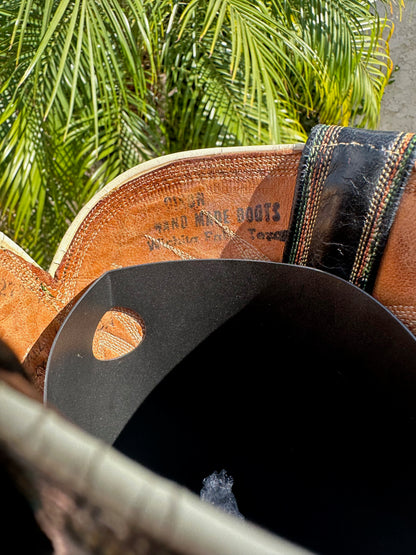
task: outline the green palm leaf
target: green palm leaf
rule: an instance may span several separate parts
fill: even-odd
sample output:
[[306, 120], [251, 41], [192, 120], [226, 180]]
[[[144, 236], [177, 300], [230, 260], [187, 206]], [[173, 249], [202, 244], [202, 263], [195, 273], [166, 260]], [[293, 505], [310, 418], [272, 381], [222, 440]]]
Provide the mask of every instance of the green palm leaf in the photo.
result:
[[74, 216], [96, 191], [116, 175], [146, 159], [172, 152], [203, 147], [296, 142], [305, 140], [311, 126], [318, 121], [376, 127], [381, 98], [392, 68], [388, 50], [390, 23], [375, 12], [372, 1], [363, 0], [0, 0], [0, 207], [3, 230], [12, 235], [41, 265], [51, 260], [58, 243]]

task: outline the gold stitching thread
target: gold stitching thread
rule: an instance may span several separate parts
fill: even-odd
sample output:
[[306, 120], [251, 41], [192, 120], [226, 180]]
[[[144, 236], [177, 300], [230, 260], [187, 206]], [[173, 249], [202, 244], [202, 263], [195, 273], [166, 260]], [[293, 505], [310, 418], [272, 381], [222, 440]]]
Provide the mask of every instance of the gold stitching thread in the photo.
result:
[[[364, 223], [362, 235], [360, 239], [359, 250], [358, 248], [356, 258], [363, 255], [364, 246], [362, 242], [369, 233], [371, 228], [370, 218], [373, 219], [377, 208], [379, 203], [380, 198], [384, 190], [384, 185], [388, 178], [387, 172], [391, 172], [391, 165], [392, 159], [390, 158], [387, 164], [383, 169], [381, 175], [374, 192], [366, 217], [365, 223]], [[401, 138], [401, 137], [397, 137], [395, 144], [396, 146]]]
[[56, 297], [50, 295], [44, 292], [42, 288], [43, 282], [37, 275], [24, 265], [21, 262], [21, 257], [17, 261], [14, 254], [8, 251], [6, 259], [3, 258], [2, 265], [4, 267], [20, 282], [24, 289], [31, 291], [37, 298], [43, 301], [48, 298], [48, 302], [43, 305], [50, 310], [51, 313], [55, 314], [50, 308], [51, 305], [57, 312], [62, 310], [63, 306]]
[[[311, 172], [314, 173], [316, 164], [316, 152], [319, 152], [319, 147], [311, 149], [315, 154], [311, 157], [309, 152], [304, 164], [301, 157], [299, 164], [302, 164], [298, 171], [300, 182], [302, 186], [298, 192], [294, 200], [295, 204], [295, 219], [292, 225], [292, 237], [289, 244], [290, 250], [288, 257], [288, 261], [295, 264], [298, 264], [299, 253], [303, 240], [305, 215], [307, 208], [310, 192]], [[322, 140], [326, 135], [326, 131], [322, 127], [315, 137], [315, 143], [320, 144]]]
[[[76, 248], [81, 241], [80, 233], [76, 236], [69, 250], [75, 250], [75, 263], [71, 270], [72, 277], [66, 278], [67, 273], [64, 269], [62, 279], [66, 280], [67, 286], [69, 281], [69, 289], [64, 298], [72, 297], [74, 295], [75, 283], [78, 278], [80, 269], [90, 245], [113, 214], [106, 205], [107, 218], [101, 217], [103, 210], [103, 204], [107, 204], [107, 200], [112, 206], [115, 202], [115, 197], [111, 195], [103, 198], [96, 206], [96, 209], [84, 226], [80, 231], [87, 232], [90, 226], [94, 224], [97, 218], [101, 218], [95, 232], [91, 237], [80, 253], [80, 249]], [[118, 212], [121, 204], [122, 208], [126, 207], [134, 200], [141, 197], [148, 197], [154, 195], [158, 201], [167, 191], [176, 188], [179, 192], [178, 180], [176, 175], [172, 178], [170, 166], [161, 168], [158, 172], [162, 186], [153, 184], [148, 185], [145, 189], [141, 189], [137, 196], [136, 183], [142, 181], [148, 176], [142, 176], [142, 179], [135, 179], [121, 187], [117, 192], [125, 196], [122, 200], [118, 200], [117, 204]], [[216, 166], [225, 166], [228, 171], [228, 175], [235, 179], [235, 163], [233, 166], [233, 171], [229, 171], [229, 165], [225, 164], [221, 161], [216, 160]], [[183, 175], [183, 163], [175, 165], [176, 173], [181, 176]], [[194, 173], [200, 183], [202, 176], [197, 173], [200, 163], [197, 168], [192, 168]], [[183, 181], [183, 185], [193, 184], [193, 180], [189, 178]], [[170, 181], [175, 184], [175, 188], [165, 185]], [[275, 157], [267, 156], [272, 164]], [[260, 175], [268, 175], [268, 171], [263, 171]], [[206, 176], [207, 181], [214, 178], [211, 176]], [[285, 157], [279, 156], [280, 161], [284, 161]], [[167, 172], [169, 179], [163, 179]], [[134, 189], [134, 194], [130, 194], [130, 189]], [[245, 171], [247, 174], [247, 168], [245, 165]], [[256, 168], [255, 174], [259, 173]]]
[[[221, 223], [218, 219], [207, 211], [204, 209], [200, 211], [205, 214], [209, 218], [213, 221], [224, 231], [231, 241], [235, 241], [237, 249], [242, 256], [246, 258], [247, 251], [253, 254], [253, 258], [259, 260], [270, 261], [270, 258], [269, 258], [253, 245], [252, 245], [242, 237], [235, 232], [227, 226]], [[240, 245], [246, 247], [246, 249], [240, 250]]]
[[[308, 204], [309, 208], [305, 212], [305, 219], [312, 210], [312, 212], [309, 218], [309, 223], [306, 219], [306, 230], [305, 233], [306, 235], [303, 241], [304, 246], [301, 253], [300, 264], [304, 265], [306, 264], [312, 239], [314, 229], [321, 200], [323, 188], [324, 184], [329, 172], [330, 163], [334, 148], [338, 143], [333, 144], [321, 144], [320, 147], [323, 147], [324, 163], [319, 168], [318, 174], [316, 178], [317, 186], [315, 193], [317, 199], [315, 203], [309, 202]], [[335, 128], [330, 135], [331, 138], [339, 136], [342, 128]], [[332, 147], [332, 151], [327, 151], [328, 147]]]
[[372, 226], [372, 223], [381, 198], [385, 188], [385, 185], [388, 180], [392, 170], [394, 169], [395, 161], [391, 155], [397, 151], [395, 149], [402, 140], [403, 140], [404, 134], [400, 134], [394, 143], [393, 148], [389, 151], [390, 157], [383, 169], [379, 180], [376, 187], [368, 210], [366, 216], [362, 232], [353, 265], [350, 275], [349, 280], [353, 282], [357, 279], [359, 267], [361, 266], [362, 261], [368, 241]]
[[193, 260], [197, 259], [195, 257], [178, 248], [168, 244], [161, 240], [162, 239], [155, 238], [145, 233], [144, 237], [150, 239], [161, 246], [171, 251], [177, 255], [177, 256], [182, 259]]
[[309, 189], [307, 192], [307, 197], [305, 201], [305, 207], [303, 211], [302, 224], [300, 232], [300, 236], [295, 259], [295, 263], [302, 265], [306, 265], [308, 254], [308, 250], [306, 250], [307, 242], [309, 235], [313, 233], [312, 221], [314, 210], [314, 199], [319, 197], [319, 187], [323, 175], [325, 178], [328, 160], [327, 141], [335, 130], [331, 127], [327, 127], [323, 136], [317, 137], [318, 144], [310, 148], [318, 154], [312, 162], [312, 172], [308, 177], [307, 184]]

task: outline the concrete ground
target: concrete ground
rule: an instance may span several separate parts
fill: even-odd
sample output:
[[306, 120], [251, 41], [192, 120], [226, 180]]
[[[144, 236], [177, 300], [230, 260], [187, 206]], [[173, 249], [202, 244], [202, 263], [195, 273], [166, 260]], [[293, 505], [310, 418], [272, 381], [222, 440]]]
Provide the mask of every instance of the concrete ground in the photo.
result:
[[397, 131], [416, 132], [416, 0], [405, 0], [405, 5], [400, 22], [397, 4], [399, 0], [396, 0], [396, 4], [392, 18], [395, 24], [394, 32], [390, 44], [390, 51], [393, 62], [397, 70], [393, 72], [392, 78], [394, 82], [386, 87], [382, 102], [379, 129]]

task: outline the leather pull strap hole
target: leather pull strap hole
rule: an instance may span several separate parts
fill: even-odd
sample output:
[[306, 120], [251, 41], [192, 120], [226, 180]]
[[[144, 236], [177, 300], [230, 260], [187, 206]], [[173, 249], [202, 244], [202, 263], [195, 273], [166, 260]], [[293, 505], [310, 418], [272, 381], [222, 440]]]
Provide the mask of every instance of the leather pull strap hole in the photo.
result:
[[145, 333], [145, 329], [143, 320], [137, 313], [130, 309], [123, 307], [113, 307], [103, 315], [96, 329], [93, 340], [92, 350], [95, 358], [102, 361], [115, 359], [124, 356], [137, 348], [143, 339]]

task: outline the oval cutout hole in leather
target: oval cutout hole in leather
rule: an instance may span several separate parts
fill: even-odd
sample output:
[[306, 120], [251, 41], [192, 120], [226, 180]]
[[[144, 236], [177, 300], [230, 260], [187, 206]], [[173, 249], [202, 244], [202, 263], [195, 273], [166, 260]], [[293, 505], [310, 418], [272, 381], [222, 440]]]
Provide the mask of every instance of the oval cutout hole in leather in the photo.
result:
[[136, 348], [140, 344], [144, 337], [145, 329], [143, 319], [133, 310], [123, 307], [113, 307], [103, 315], [96, 329], [93, 339], [92, 351], [95, 358], [102, 361], [115, 359], [126, 355]]

